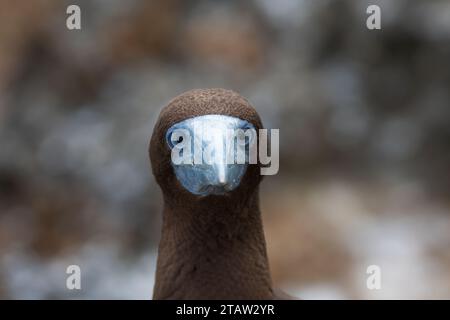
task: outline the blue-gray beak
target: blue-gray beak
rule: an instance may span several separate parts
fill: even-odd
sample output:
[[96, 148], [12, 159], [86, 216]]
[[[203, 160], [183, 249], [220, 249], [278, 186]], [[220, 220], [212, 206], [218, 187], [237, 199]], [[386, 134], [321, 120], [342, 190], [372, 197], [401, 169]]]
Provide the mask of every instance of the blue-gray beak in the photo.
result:
[[206, 115], [187, 119], [176, 124], [169, 128], [166, 134], [166, 139], [171, 151], [172, 167], [177, 178], [183, 187], [193, 194], [202, 196], [213, 195], [221, 195], [233, 190], [240, 184], [242, 178], [246, 171], [253, 149], [256, 144], [256, 132], [253, 124], [238, 118], [221, 115]]

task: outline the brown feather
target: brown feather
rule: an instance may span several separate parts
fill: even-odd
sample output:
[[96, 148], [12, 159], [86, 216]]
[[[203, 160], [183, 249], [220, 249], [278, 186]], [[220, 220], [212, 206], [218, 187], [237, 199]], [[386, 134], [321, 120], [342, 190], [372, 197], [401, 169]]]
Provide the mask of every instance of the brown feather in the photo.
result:
[[165, 133], [171, 125], [188, 118], [210, 114], [217, 114], [237, 117], [250, 122], [258, 129], [263, 127], [260, 118], [248, 101], [233, 91], [221, 89], [197, 89], [182, 94], [171, 101], [161, 112], [153, 132], [149, 151], [154, 175], [164, 194], [163, 223], [158, 258], [154, 294], [154, 299], [270, 299], [277, 298], [272, 288], [258, 198], [258, 187], [262, 177], [257, 164], [249, 166], [240, 184], [236, 189], [225, 195], [200, 197], [190, 193], [182, 187], [174, 175], [170, 161], [170, 150], [165, 142]]

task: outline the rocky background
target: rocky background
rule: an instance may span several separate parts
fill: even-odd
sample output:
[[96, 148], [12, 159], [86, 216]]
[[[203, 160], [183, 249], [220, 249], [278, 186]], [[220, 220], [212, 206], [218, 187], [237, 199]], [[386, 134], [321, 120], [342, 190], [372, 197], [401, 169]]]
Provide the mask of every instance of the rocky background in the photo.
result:
[[[261, 199], [271, 267], [275, 283], [286, 291], [301, 298], [335, 299], [450, 298], [450, 2], [445, 0], [424, 1], [390, 0], [352, 1], [310, 0], [196, 1], [192, 0], [146, 1], [96, 0], [92, 1], [0, 0], [0, 298], [151, 298], [161, 215], [161, 195], [152, 177], [147, 154], [148, 141], [159, 110], [175, 95], [196, 87], [224, 87], [240, 92], [256, 106], [267, 128], [280, 128], [280, 173], [263, 181]], [[82, 290], [69, 291], [65, 286], [67, 265], [79, 264], [82, 271]], [[82, 30], [69, 31], [65, 25], [67, 5], [78, 4], [82, 12]], [[382, 269], [382, 290], [373, 291], [366, 289], [366, 268], [373, 263]], [[366, 27], [367, 5], [378, 4], [382, 11], [382, 30], [369, 31]]]

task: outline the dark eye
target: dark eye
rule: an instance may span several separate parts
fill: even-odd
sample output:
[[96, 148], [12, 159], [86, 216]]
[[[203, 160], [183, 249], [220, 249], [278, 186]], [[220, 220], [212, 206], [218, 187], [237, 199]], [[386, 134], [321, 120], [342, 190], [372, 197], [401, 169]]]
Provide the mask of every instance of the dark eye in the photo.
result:
[[238, 140], [240, 144], [248, 143], [248, 140], [246, 143], [246, 136], [244, 131], [240, 130], [237, 135]]
[[167, 135], [167, 142], [170, 148], [172, 148], [179, 143], [181, 143], [183, 140], [184, 139], [182, 135], [179, 135], [177, 139], [173, 140], [173, 133], [175, 132], [169, 132]]
[[237, 136], [237, 138], [240, 144], [243, 145], [248, 145], [252, 143], [254, 141], [255, 137], [254, 127], [250, 124], [246, 124], [246, 125], [242, 127], [242, 130], [240, 130]]

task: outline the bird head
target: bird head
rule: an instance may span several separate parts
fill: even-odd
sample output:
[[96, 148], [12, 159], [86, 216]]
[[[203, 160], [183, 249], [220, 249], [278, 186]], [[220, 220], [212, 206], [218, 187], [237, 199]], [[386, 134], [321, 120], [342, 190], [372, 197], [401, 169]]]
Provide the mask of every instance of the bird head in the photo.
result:
[[259, 165], [255, 159], [258, 146], [258, 130], [263, 128], [261, 121], [257, 113], [248, 101], [233, 91], [221, 89], [196, 89], [184, 93], [171, 100], [167, 106], [163, 108], [156, 123], [150, 143], [150, 155], [153, 173], [165, 196], [172, 198], [186, 198], [197, 201], [213, 198], [218, 199], [226, 199], [230, 197], [239, 195], [244, 196], [256, 189], [261, 179]]

